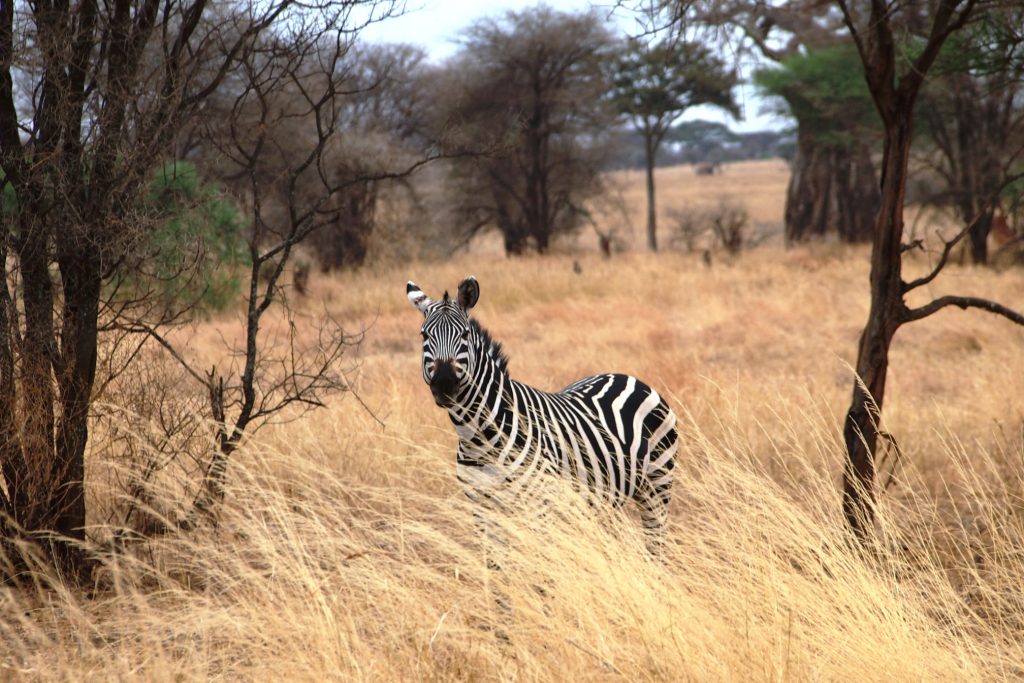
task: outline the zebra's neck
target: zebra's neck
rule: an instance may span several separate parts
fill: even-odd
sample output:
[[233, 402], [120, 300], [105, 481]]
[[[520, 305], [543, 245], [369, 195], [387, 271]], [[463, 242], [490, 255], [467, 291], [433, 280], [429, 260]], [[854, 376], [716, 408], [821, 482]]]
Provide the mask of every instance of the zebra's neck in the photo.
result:
[[475, 365], [471, 370], [472, 382], [460, 393], [455, 402], [448, 410], [450, 418], [462, 440], [473, 441], [488, 440], [498, 430], [510, 408], [511, 393], [510, 388], [512, 381], [509, 377], [507, 362], [498, 344], [492, 340], [485, 330], [477, 326], [475, 349], [476, 354]]

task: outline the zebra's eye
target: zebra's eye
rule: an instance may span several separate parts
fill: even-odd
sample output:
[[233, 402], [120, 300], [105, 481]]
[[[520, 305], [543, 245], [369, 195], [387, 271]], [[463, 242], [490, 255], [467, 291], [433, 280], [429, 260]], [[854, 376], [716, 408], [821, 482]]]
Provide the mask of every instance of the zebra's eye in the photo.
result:
[[428, 339], [428, 335], [426, 331], [422, 331], [421, 329], [421, 336], [424, 341], [427, 341]]
[[462, 332], [461, 338], [464, 339], [468, 339], [470, 331], [471, 330], [467, 329]]

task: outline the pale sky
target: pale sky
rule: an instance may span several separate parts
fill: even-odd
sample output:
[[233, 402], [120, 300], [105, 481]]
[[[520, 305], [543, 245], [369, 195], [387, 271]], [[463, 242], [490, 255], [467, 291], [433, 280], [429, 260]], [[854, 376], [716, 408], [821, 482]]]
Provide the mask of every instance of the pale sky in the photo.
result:
[[[408, 0], [407, 14], [366, 27], [359, 36], [368, 42], [405, 43], [420, 45], [426, 49], [432, 62], [440, 62], [454, 54], [458, 49], [457, 40], [462, 31], [481, 18], [503, 14], [509, 10], [520, 11], [538, 4], [537, 0]], [[746, 119], [734, 121], [726, 114], [712, 107], [695, 107], [685, 113], [681, 120], [705, 119], [723, 122], [734, 130], [744, 132], [785, 127], [788, 122], [763, 111], [764, 105], [750, 86], [740, 86], [736, 92]], [[623, 9], [613, 10], [616, 3], [585, 0], [550, 0], [544, 4], [560, 11], [583, 11], [592, 6], [608, 16], [612, 29], [625, 35], [640, 32], [633, 14]]]

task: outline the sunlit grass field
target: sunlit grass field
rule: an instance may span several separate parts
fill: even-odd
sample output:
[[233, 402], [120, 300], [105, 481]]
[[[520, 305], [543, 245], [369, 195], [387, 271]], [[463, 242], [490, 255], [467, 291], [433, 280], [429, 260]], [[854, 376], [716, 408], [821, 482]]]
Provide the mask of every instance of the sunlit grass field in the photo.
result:
[[[603, 261], [593, 250], [510, 260], [482, 249], [444, 262], [380, 265], [344, 275], [314, 277], [309, 297], [298, 301], [300, 326], [326, 311], [366, 337], [346, 359], [353, 391], [297, 421], [265, 428], [234, 457], [219, 525], [190, 535], [168, 535], [106, 564], [89, 595], [47, 587], [0, 589], [0, 680], [659, 680], [741, 680], [974, 681], [1024, 678], [1024, 331], [985, 313], [948, 311], [901, 329], [895, 343], [882, 428], [898, 441], [903, 456], [883, 466], [878, 542], [866, 550], [849, 544], [839, 512], [842, 416], [850, 398], [857, 338], [867, 313], [867, 249], [814, 244], [788, 251], [769, 245], [706, 265], [699, 255], [631, 251]], [[634, 515], [590, 509], [565, 493], [555, 513], [497, 519], [509, 540], [498, 573], [487, 569], [488, 551], [474, 529], [472, 509], [455, 484], [455, 434], [423, 384], [419, 364], [419, 315], [404, 298], [409, 278], [437, 297], [471, 273], [481, 282], [481, 299], [473, 314], [506, 347], [513, 377], [551, 391], [595, 371], [637, 374], [667, 397], [681, 419], [682, 442], [666, 552], [656, 559], [647, 554]], [[987, 296], [1017, 307], [1024, 298], [1024, 272], [952, 267], [910, 303], [950, 292]], [[208, 359], [239, 333], [238, 315], [225, 314], [194, 329], [188, 353]], [[668, 205], [697, 201], [706, 191], [681, 176]], [[729, 168], [713, 182], [744, 185], [743, 168]], [[913, 253], [908, 274], [927, 271], [931, 256]], [[757, 220], [781, 221], [781, 197], [776, 208]], [[786, 178], [780, 166], [774, 183], [781, 193]], [[93, 498], [111, 495], [97, 484]]]

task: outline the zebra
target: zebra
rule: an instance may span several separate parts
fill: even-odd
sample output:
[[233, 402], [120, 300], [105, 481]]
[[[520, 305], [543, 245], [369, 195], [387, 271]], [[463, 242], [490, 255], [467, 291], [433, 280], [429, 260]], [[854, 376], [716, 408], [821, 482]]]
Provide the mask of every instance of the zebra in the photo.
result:
[[469, 313], [479, 299], [479, 284], [472, 275], [460, 282], [454, 301], [446, 291], [442, 300], [433, 301], [412, 281], [407, 283], [407, 298], [422, 314], [422, 374], [437, 406], [446, 409], [459, 439], [456, 457], [457, 478], [471, 501], [485, 502], [512, 488], [521, 496], [537, 478], [550, 473], [567, 479], [592, 501], [603, 500], [617, 508], [630, 499], [637, 504], [650, 551], [657, 552], [668, 511], [678, 443], [675, 414], [654, 389], [634, 377], [621, 374], [601, 374], [582, 379], [553, 394], [510, 379], [508, 360], [500, 345]]

